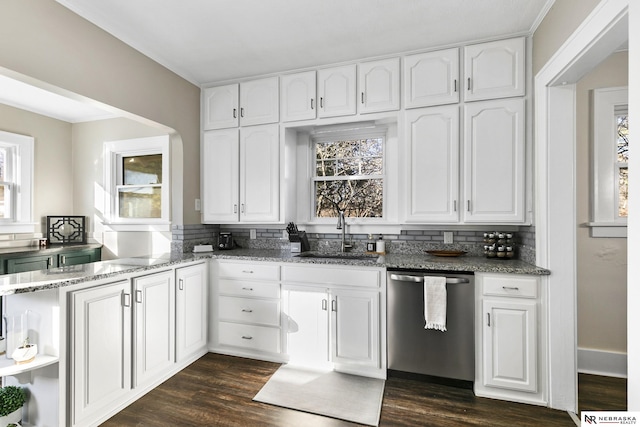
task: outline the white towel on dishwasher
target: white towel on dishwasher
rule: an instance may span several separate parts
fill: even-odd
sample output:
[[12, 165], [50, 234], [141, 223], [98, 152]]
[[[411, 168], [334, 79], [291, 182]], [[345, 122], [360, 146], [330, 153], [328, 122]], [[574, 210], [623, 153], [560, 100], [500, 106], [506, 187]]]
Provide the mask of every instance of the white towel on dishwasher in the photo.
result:
[[430, 276], [424, 276], [424, 307], [425, 329], [434, 329], [442, 331], [446, 331], [447, 292], [446, 291], [446, 277]]

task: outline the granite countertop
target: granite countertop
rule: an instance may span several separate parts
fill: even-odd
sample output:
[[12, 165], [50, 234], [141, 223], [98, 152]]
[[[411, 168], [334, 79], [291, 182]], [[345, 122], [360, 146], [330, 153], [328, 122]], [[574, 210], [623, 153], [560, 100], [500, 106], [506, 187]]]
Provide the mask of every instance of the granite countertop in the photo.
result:
[[234, 250], [203, 253], [164, 254], [157, 256], [127, 258], [63, 267], [0, 276], [0, 296], [18, 293], [25, 293], [57, 288], [92, 281], [116, 277], [126, 273], [136, 273], [205, 259], [227, 259], [310, 264], [323, 264], [365, 266], [407, 270], [416, 269], [439, 271], [461, 271], [545, 275], [550, 274], [549, 270], [543, 269], [519, 260], [500, 260], [466, 256], [458, 257], [438, 257], [426, 254], [389, 254], [382, 256], [371, 255], [365, 259], [354, 259], [344, 258], [336, 259], [301, 257], [288, 251], [255, 249], [234, 249]]
[[54, 253], [72, 250], [93, 249], [100, 248], [104, 245], [96, 243], [87, 243], [83, 244], [53, 244], [43, 248], [37, 246], [15, 247], [0, 248], [0, 255], [20, 254], [21, 255], [52, 254]]

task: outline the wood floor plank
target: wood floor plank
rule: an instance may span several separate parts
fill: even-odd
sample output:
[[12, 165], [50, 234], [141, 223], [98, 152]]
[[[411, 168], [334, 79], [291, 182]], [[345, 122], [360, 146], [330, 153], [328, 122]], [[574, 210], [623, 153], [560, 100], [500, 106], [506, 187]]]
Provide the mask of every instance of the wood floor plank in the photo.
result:
[[[103, 427], [137, 426], [141, 427], [188, 426], [212, 426], [335, 427], [356, 426], [357, 424], [252, 401], [256, 394], [280, 365], [272, 363], [209, 353], [104, 423]], [[380, 426], [435, 426], [439, 427], [480, 426], [510, 427], [517, 426], [576, 426], [565, 412], [541, 407], [476, 397], [470, 390], [398, 378], [389, 378], [386, 383], [381, 413]]]

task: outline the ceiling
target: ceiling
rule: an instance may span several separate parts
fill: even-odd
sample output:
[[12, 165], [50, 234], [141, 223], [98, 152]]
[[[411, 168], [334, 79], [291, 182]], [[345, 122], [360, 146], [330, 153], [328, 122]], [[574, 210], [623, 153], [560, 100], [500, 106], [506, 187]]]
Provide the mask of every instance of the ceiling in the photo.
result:
[[186, 0], [112, 0], [106, 1], [56, 0], [61, 4], [196, 85], [205, 86], [224, 81], [400, 53], [515, 35], [531, 34], [555, 0]]

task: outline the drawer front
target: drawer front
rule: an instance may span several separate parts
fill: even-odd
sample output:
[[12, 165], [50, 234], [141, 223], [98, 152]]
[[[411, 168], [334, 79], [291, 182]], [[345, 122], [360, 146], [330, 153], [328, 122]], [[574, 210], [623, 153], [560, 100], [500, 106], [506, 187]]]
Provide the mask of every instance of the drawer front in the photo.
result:
[[220, 344], [267, 352], [280, 353], [280, 329], [261, 326], [246, 325], [233, 323], [219, 322], [219, 338]]
[[220, 294], [244, 297], [271, 298], [280, 299], [280, 286], [278, 283], [266, 282], [257, 282], [237, 280], [220, 279], [218, 282], [218, 290]]
[[220, 296], [218, 306], [218, 315], [220, 319], [273, 326], [280, 326], [280, 304], [279, 300], [261, 300], [257, 299]]
[[278, 265], [254, 263], [247, 263], [225, 262], [220, 261], [218, 270], [219, 277], [226, 278], [234, 278], [264, 280], [278, 281], [280, 278], [280, 266]]
[[482, 276], [483, 290], [483, 294], [486, 295], [527, 298], [537, 298], [538, 294], [538, 282], [537, 278], [529, 276], [506, 275], [504, 276]]
[[283, 281], [301, 283], [311, 283], [327, 285], [338, 285], [364, 287], [379, 287], [381, 274], [379, 270], [373, 269], [366, 269], [354, 267], [341, 268], [340, 266], [331, 265], [321, 266], [283, 266]]

